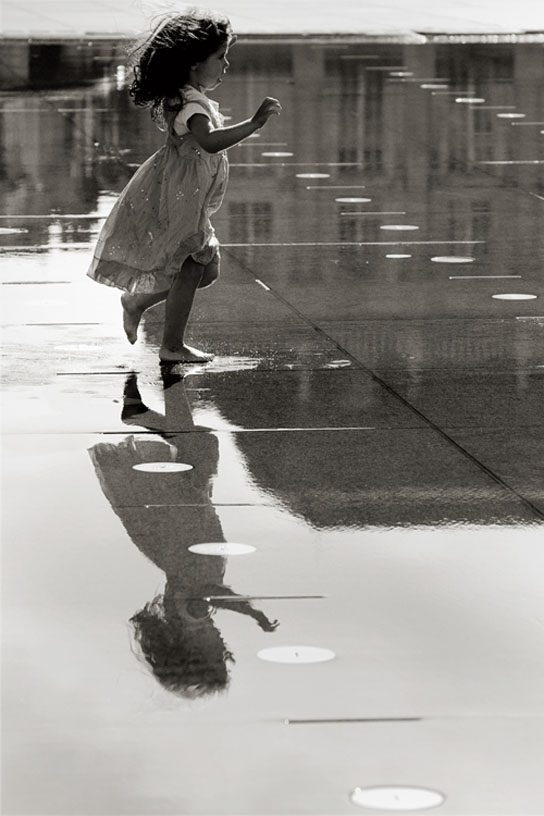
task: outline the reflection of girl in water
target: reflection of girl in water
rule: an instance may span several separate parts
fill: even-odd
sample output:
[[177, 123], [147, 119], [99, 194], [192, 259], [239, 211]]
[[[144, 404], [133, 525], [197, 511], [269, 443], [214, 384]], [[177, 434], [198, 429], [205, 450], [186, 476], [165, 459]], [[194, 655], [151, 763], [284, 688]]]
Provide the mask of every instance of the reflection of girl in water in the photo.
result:
[[[190, 552], [188, 547], [197, 543], [225, 541], [218, 516], [210, 500], [210, 479], [217, 471], [218, 453], [217, 438], [205, 429], [194, 425], [185, 393], [183, 379], [164, 370], [164, 376], [166, 415], [149, 410], [142, 402], [135, 373], [128, 376], [125, 388], [122, 420], [156, 431], [154, 436], [130, 436], [117, 444], [98, 444], [89, 450], [102, 489], [135, 545], [166, 574], [165, 590], [131, 618], [137, 644], [156, 677], [166, 689], [188, 697], [203, 696], [226, 688], [228, 684], [228, 662], [235, 662], [212, 619], [217, 609], [229, 609], [254, 618], [263, 631], [273, 632], [279, 623], [269, 619], [224, 583], [226, 559], [216, 556], [204, 556]], [[194, 465], [190, 472], [160, 473], [135, 470], [133, 466], [151, 461], [185, 462]]]

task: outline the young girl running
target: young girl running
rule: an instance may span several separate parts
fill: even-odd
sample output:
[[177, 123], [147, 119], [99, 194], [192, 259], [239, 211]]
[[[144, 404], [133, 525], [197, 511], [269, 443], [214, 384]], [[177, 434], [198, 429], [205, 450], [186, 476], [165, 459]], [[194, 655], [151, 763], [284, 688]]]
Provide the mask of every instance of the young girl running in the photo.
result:
[[139, 323], [144, 310], [166, 300], [164, 330], [159, 355], [162, 362], [206, 362], [214, 356], [185, 344], [185, 332], [196, 290], [211, 285], [219, 275], [219, 246], [209, 217], [221, 206], [228, 177], [226, 150], [261, 128], [272, 114], [279, 114], [281, 106], [277, 99], [266, 97], [252, 118], [226, 128], [217, 104], [206, 96], [206, 92], [217, 87], [229, 66], [228, 49], [236, 40], [228, 19], [216, 13], [193, 10], [184, 14], [168, 15], [148, 38], [134, 50], [134, 79], [129, 91], [136, 105], [150, 107], [154, 121], [166, 134], [166, 143], [142, 164], [120, 195], [101, 231], [88, 275], [98, 282], [125, 290], [121, 298], [124, 330], [130, 343], [135, 343]]

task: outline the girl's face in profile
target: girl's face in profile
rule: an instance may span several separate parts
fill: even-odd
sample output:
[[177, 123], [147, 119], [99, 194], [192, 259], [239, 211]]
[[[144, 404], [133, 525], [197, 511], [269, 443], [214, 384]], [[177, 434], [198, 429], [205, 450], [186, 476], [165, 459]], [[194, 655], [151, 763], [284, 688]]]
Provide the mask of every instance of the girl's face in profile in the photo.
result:
[[211, 90], [219, 85], [229, 66], [227, 55], [229, 48], [233, 45], [236, 40], [236, 36], [233, 36], [205, 60], [195, 65], [194, 72], [194, 76], [200, 87], [206, 90]]

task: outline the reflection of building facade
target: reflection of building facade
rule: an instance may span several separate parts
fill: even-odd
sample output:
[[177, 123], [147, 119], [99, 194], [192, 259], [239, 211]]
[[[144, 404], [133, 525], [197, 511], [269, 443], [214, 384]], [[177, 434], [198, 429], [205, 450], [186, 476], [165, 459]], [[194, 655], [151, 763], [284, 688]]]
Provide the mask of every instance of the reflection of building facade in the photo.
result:
[[[256, 162], [350, 163], [354, 166], [311, 168], [331, 172], [338, 184], [365, 183], [379, 209], [402, 211], [410, 207], [410, 191], [418, 189], [426, 192], [425, 212], [417, 214], [428, 226], [429, 234], [439, 234], [443, 240], [506, 240], [505, 230], [518, 237], [526, 214], [518, 209], [507, 222], [492, 217], [498, 205], [496, 192], [512, 172], [506, 168], [479, 168], [474, 181], [483, 180], [489, 192], [466, 195], [466, 173], [475, 174], [475, 161], [516, 159], [518, 129], [496, 119], [496, 112], [454, 103], [451, 93], [440, 96], [412, 81], [392, 78], [381, 66], [397, 66], [425, 79], [446, 78], [452, 91], [467, 91], [491, 100], [494, 105], [511, 105], [513, 99], [527, 98], [527, 109], [542, 110], [543, 100], [538, 68], [543, 58], [538, 45], [512, 46], [372, 45], [357, 48], [361, 59], [346, 59], [346, 52], [325, 46], [270, 46], [242, 44], [235, 53], [233, 79], [221, 89], [221, 98], [238, 118], [253, 110], [267, 92], [280, 96], [284, 109], [280, 126], [273, 131], [289, 144], [304, 145], [304, 153], [290, 159], [262, 160], [257, 139], [231, 151], [231, 162], [240, 164]], [[300, 212], [308, 222], [320, 223], [319, 196], [309, 196], [304, 183], [293, 184], [294, 175], [305, 167], [277, 166], [273, 193], [264, 201], [271, 174], [271, 167], [233, 167], [228, 198], [218, 219], [223, 239], [235, 242], [268, 241], [297, 242], [300, 238]], [[379, 232], [367, 220], [342, 216], [324, 240], [351, 241], [378, 240]], [[535, 156], [541, 155], [535, 129], [528, 133]], [[533, 179], [539, 168], [519, 169], [515, 172]], [[491, 233], [493, 223], [500, 224], [498, 236]], [[455, 189], [463, 187], [463, 195], [455, 197]], [[527, 84], [527, 74], [535, 79]]]
[[[466, 171], [462, 162], [478, 160], [489, 153], [489, 132], [494, 113], [449, 104], [421, 91], [419, 83], [390, 77], [386, 66], [405, 68], [417, 78], [446, 78], [454, 89], [492, 97], [493, 105], [526, 104], [528, 109], [540, 109], [544, 100], [542, 85], [542, 53], [539, 45], [413, 45], [391, 44], [353, 46], [348, 53], [340, 46], [241, 42], [233, 53], [231, 75], [217, 95], [236, 120], [252, 113], [266, 93], [280, 96], [285, 111], [281, 120], [281, 141], [304, 145], [304, 156], [293, 157], [296, 162], [357, 163], [367, 179], [386, 193], [392, 184], [397, 195], [401, 184], [450, 184]], [[117, 43], [29, 45], [5, 43], [2, 87], [31, 86], [39, 93], [26, 97], [22, 106], [32, 107], [32, 118], [18, 114], [23, 123], [12, 122], [9, 99], [4, 101], [4, 151], [14, 150], [14, 140], [24, 155], [25, 167], [47, 168], [47, 147], [59, 145], [59, 137], [81, 165], [81, 147], [90, 148], [96, 140], [108, 152], [139, 162], [161, 143], [161, 136], [146, 120], [146, 115], [133, 107], [124, 88], [116, 88], [113, 78], [117, 66], [125, 61], [125, 47]], [[494, 136], [494, 159], [512, 158], [518, 129], [504, 127]], [[230, 201], [234, 201], [237, 182], [243, 185], [248, 178], [270, 179], [270, 168], [246, 167], [233, 174]], [[252, 163], [260, 153], [257, 139], [231, 151], [232, 162]], [[335, 171], [346, 180], [354, 171], [353, 166]], [[537, 150], [540, 133], [525, 130]], [[76, 88], [60, 98], [51, 88]], [[62, 129], [62, 115], [70, 108], [76, 109]], [[428, 132], [432, 133], [432, 145], [416, 137]], [[281, 200], [281, 212], [291, 202], [295, 214], [298, 202]], [[37, 101], [50, 116], [35, 110]], [[296, 219], [287, 219], [296, 233]], [[278, 168], [278, 179], [286, 175], [282, 168]], [[53, 183], [48, 189], [53, 194], [57, 187]], [[435, 209], [429, 201], [429, 215]]]
[[[379, 220], [350, 216], [351, 205], [336, 205], [295, 176], [298, 172], [322, 170], [332, 175], [324, 184], [363, 185], [374, 210], [399, 211], [425, 225], [428, 239], [486, 241], [484, 260], [492, 265], [499, 259], [504, 273], [515, 270], [519, 259], [504, 256], [504, 247], [517, 245], [530, 228], [531, 256], [522, 258], [525, 265], [536, 264], [538, 255], [529, 202], [520, 199], [513, 209], [504, 182], [515, 188], [529, 181], [535, 191], [542, 168], [481, 167], [477, 162], [540, 155], [541, 129], [514, 125], [496, 119], [496, 110], [455, 103], [451, 91], [476, 93], [493, 106], [517, 104], [532, 113], [543, 110], [542, 49], [537, 45], [360, 44], [347, 47], [340, 44], [256, 42], [238, 43], [232, 53], [232, 69], [216, 96], [224, 111], [236, 121], [252, 114], [265, 94], [279, 97], [284, 108], [281, 118], [229, 152], [232, 167], [228, 195], [215, 223], [221, 242], [239, 244], [312, 241], [363, 242], [383, 240]], [[106, 42], [21, 46], [19, 50], [5, 46], [12, 77], [19, 74], [21, 85], [34, 82], [35, 92], [3, 97], [1, 104], [0, 159], [3, 170], [2, 190], [5, 213], [103, 213], [104, 203], [123, 188], [134, 168], [162, 144], [163, 136], [150, 121], [148, 112], [134, 107], [126, 91], [125, 71], [117, 69], [125, 59], [125, 45]], [[88, 226], [64, 220], [56, 229], [66, 242], [81, 240]], [[421, 88], [416, 78], [449, 80], [448, 94]], [[29, 242], [40, 243], [47, 239], [47, 227], [39, 222], [30, 226]], [[389, 267], [380, 271], [385, 280], [402, 279], [404, 272]], [[296, 152], [292, 158], [263, 158], [265, 150]], [[390, 66], [411, 72], [407, 78], [391, 76]], [[63, 152], [64, 172], [58, 175], [59, 149]], [[251, 266], [251, 246], [244, 257]], [[300, 268], [291, 272], [300, 279]], [[467, 174], [475, 183], [467, 185]]]

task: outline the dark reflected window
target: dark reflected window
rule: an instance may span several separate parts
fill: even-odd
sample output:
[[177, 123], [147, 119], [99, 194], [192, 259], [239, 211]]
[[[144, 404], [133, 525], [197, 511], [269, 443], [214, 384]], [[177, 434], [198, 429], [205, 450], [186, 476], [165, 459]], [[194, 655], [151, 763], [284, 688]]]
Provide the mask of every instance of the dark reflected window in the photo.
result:
[[343, 216], [339, 216], [338, 223], [339, 221], [339, 240], [349, 242], [358, 240], [357, 231], [358, 233], [358, 228], [355, 219]]
[[271, 241], [273, 230], [273, 210], [271, 202], [235, 202], [228, 202], [230, 233], [230, 239], [236, 243], [250, 243], [254, 241]]
[[514, 59], [512, 46], [505, 44], [498, 44], [494, 46], [486, 44], [485, 47], [477, 45], [439, 46], [437, 50], [436, 65], [436, 76], [449, 76], [457, 86], [463, 84], [470, 79], [475, 79], [480, 82], [492, 80], [499, 81], [512, 80], [514, 73]]

